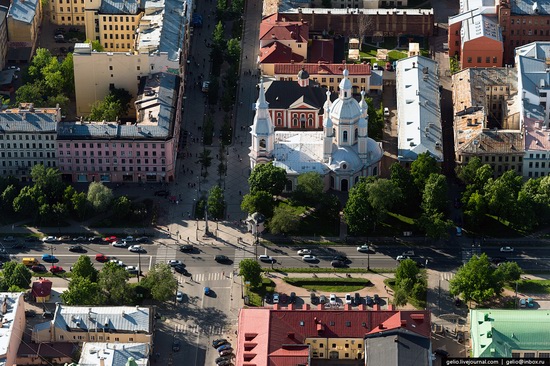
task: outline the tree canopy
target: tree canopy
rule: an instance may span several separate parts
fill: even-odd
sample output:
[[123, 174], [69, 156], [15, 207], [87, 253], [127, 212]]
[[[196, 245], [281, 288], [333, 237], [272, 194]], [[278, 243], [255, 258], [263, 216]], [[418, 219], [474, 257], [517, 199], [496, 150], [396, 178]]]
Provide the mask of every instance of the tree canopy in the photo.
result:
[[94, 267], [92, 262], [89, 256], [85, 255], [81, 255], [75, 263], [72, 268], [72, 278], [79, 277], [86, 278], [93, 282], [97, 282], [98, 272]]
[[111, 122], [118, 121], [119, 119], [128, 115], [129, 108], [129, 104], [132, 98], [132, 96], [126, 89], [112, 88], [109, 93], [105, 96], [103, 100], [99, 100], [94, 103], [91, 108], [91, 111], [88, 117], [88, 121], [106, 121]]
[[267, 218], [273, 217], [273, 211], [275, 203], [273, 197], [270, 193], [263, 191], [259, 191], [254, 193], [250, 193], [243, 196], [243, 199], [241, 203], [241, 209], [249, 214], [256, 212], [263, 214]]
[[414, 182], [418, 189], [422, 192], [424, 191], [425, 183], [431, 174], [440, 174], [440, 168], [436, 160], [428, 151], [417, 156], [416, 160], [412, 162], [410, 172]]
[[287, 181], [286, 172], [283, 168], [276, 167], [271, 163], [267, 164], [257, 164], [254, 168], [249, 177], [248, 181], [251, 193], [255, 193], [259, 191], [264, 191], [269, 193], [273, 196], [278, 195], [284, 190]]
[[210, 189], [208, 196], [208, 212], [211, 218], [214, 219], [219, 220], [223, 218], [225, 214], [225, 204], [224, 191], [220, 186], [216, 185]]
[[141, 285], [149, 290], [153, 298], [158, 301], [166, 301], [173, 298], [178, 287], [178, 283], [171, 270], [170, 266], [164, 263], [158, 263], [152, 268], [151, 268], [146, 277], [142, 280]]
[[111, 203], [113, 199], [113, 194], [111, 189], [105, 186], [100, 182], [92, 182], [89, 186], [88, 190], [87, 199], [97, 212], [104, 212]]
[[305, 202], [309, 204], [318, 202], [323, 198], [324, 185], [323, 180], [319, 173], [315, 172], [306, 172], [298, 176], [298, 183], [295, 191], [294, 192], [293, 197], [299, 201]]
[[31, 282], [32, 274], [29, 270], [24, 264], [13, 261], [5, 262], [2, 269], [3, 276], [0, 282], [5, 291], [11, 288], [16, 288], [24, 290], [29, 288]]
[[300, 223], [300, 216], [297, 211], [297, 209], [289, 205], [285, 204], [280, 204], [279, 206], [275, 207], [273, 216], [268, 223], [268, 227], [271, 233], [276, 234], [296, 232], [298, 230]]
[[239, 264], [239, 275], [243, 277], [245, 281], [250, 281], [251, 286], [254, 287], [258, 286], [261, 282], [261, 277], [262, 269], [260, 265], [257, 261], [253, 259], [248, 258], [242, 260]]

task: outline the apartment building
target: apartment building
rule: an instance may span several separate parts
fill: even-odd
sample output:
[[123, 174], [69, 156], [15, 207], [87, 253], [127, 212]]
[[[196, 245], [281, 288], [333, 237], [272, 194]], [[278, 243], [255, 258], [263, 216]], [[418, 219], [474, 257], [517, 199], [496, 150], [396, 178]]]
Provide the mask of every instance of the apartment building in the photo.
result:
[[133, 1], [103, 0], [93, 0], [96, 4], [87, 6], [85, 13], [85, 22], [86, 38], [92, 40], [96, 40], [100, 42], [106, 52], [133, 52], [135, 49], [136, 32], [140, 20], [144, 13], [142, 9], [139, 8], [140, 2]]
[[0, 359], [4, 365], [14, 365], [18, 364], [17, 359], [18, 350], [22, 340], [26, 326], [25, 310], [24, 293], [8, 293], [0, 293], [0, 307], [2, 318], [2, 326], [0, 329]]
[[407, 168], [420, 154], [429, 153], [440, 164], [443, 160], [443, 149], [438, 66], [437, 62], [422, 56], [412, 56], [398, 61], [396, 71], [398, 147], [398, 161]]
[[4, 70], [7, 55], [8, 51], [8, 37], [7, 22], [8, 8], [4, 6], [0, 6], [0, 70]]
[[65, 181], [82, 182], [100, 181], [105, 182], [170, 182], [174, 180], [179, 131], [181, 120], [181, 99], [177, 97], [180, 90], [179, 76], [168, 73], [161, 73], [141, 78], [140, 88], [135, 105], [137, 119], [136, 123], [121, 123], [104, 121], [90, 122], [63, 122], [58, 125], [57, 149], [59, 160], [59, 168]]
[[49, 4], [50, 22], [57, 25], [64, 25], [66, 26], [70, 25], [81, 26], [85, 24], [85, 15], [86, 7], [91, 5], [85, 3], [85, 0], [52, 0]]
[[22, 181], [29, 181], [31, 169], [34, 165], [41, 164], [47, 167], [57, 167], [56, 142], [56, 131], [57, 125], [61, 120], [61, 112], [59, 107], [53, 108], [34, 108], [32, 104], [22, 104], [17, 108], [13, 108], [0, 111], [0, 172], [2, 176], [13, 176]]
[[42, 3], [38, 0], [15, 0], [10, 4], [7, 16], [8, 41], [18, 47], [27, 47], [34, 49], [37, 39], [42, 18]]
[[[92, 52], [91, 46], [87, 44], [76, 44], [74, 54], [74, 73], [77, 115], [84, 116], [90, 113], [92, 104], [97, 100], [103, 99], [112, 87], [127, 89], [134, 98], [138, 95], [139, 83], [142, 77], [152, 74], [167, 72], [177, 75], [183, 75], [186, 64], [181, 61], [187, 59], [189, 47], [189, 21], [191, 17], [192, 5], [191, 1], [165, 0], [156, 1], [150, 0], [145, 3], [144, 15], [139, 17], [139, 24], [136, 30], [135, 52]], [[109, 47], [111, 47], [111, 42], [109, 34]], [[109, 17], [105, 20], [109, 25]], [[116, 45], [113, 41], [113, 46], [116, 50]], [[118, 32], [121, 36], [126, 33]], [[133, 113], [129, 117], [135, 117]], [[112, 34], [118, 33], [113, 30]], [[118, 46], [122, 47], [123, 43]]]
[[550, 40], [550, 0], [528, 1], [522, 1], [504, 0], [500, 1], [486, 0], [465, 0], [460, 2], [460, 10], [458, 14], [449, 18], [449, 54], [459, 56], [462, 68], [473, 67], [488, 67], [510, 65], [514, 63], [514, 48], [533, 42]]
[[[334, 0], [331, 4], [333, 8], [355, 8], [370, 9], [391, 7], [392, 8], [398, 7], [399, 8], [408, 6], [408, 0]], [[316, 8], [323, 8], [323, 0], [311, 0], [310, 6]]]
[[550, 92], [550, 42], [536, 42], [516, 49], [516, 62], [518, 73], [518, 93], [521, 98], [517, 100], [520, 105], [520, 121], [525, 137], [525, 153], [522, 172], [524, 177], [532, 178], [550, 175], [550, 104], [547, 99]]
[[152, 354], [152, 350], [150, 345], [146, 343], [117, 343], [95, 342], [84, 342], [80, 354], [79, 366], [123, 366], [150, 366], [149, 358]]
[[521, 174], [524, 157], [524, 142], [520, 127], [520, 118], [519, 105], [517, 101], [518, 89], [517, 74], [514, 68], [490, 67], [492, 68], [469, 68], [453, 75], [454, 136], [455, 148], [455, 158], [458, 165], [466, 165], [473, 156], [481, 159], [482, 163], [491, 165], [495, 177], [500, 175], [509, 170], [513, 170]]
[[123, 343], [142, 343], [152, 346], [153, 342], [154, 319], [152, 310], [148, 307], [115, 306], [107, 307], [69, 306], [57, 302], [53, 320], [38, 324], [33, 327], [31, 339], [36, 343], [53, 343], [64, 342], [75, 343], [92, 342]]

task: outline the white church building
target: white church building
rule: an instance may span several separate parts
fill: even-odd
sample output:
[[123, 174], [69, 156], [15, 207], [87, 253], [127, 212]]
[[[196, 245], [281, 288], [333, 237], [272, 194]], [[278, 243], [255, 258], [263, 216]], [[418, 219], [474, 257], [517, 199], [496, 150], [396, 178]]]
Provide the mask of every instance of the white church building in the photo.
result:
[[292, 191], [297, 186], [297, 177], [301, 174], [313, 171], [324, 177], [325, 188], [346, 192], [362, 177], [379, 175], [383, 153], [382, 144], [368, 137], [368, 107], [364, 99], [364, 92], [361, 92], [361, 103], [352, 97], [352, 84], [348, 77], [348, 71], [344, 70], [342, 80], [339, 85], [339, 97], [332, 102], [330, 100], [330, 91], [326, 93], [327, 99], [324, 105], [323, 124], [323, 131], [275, 131], [268, 109], [263, 81], [260, 82], [259, 97], [255, 107], [256, 112], [251, 129], [252, 142], [249, 153], [251, 169], [257, 164], [273, 162], [274, 166], [286, 169], [288, 180], [286, 191]]

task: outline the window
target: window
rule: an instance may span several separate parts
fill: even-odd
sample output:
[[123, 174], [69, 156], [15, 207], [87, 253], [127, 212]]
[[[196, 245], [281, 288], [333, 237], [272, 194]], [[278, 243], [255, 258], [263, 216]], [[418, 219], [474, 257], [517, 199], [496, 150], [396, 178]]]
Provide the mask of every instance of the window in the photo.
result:
[[336, 344], [334, 342], [332, 345], [332, 348], [336, 348]]
[[343, 142], [347, 142], [348, 140], [348, 133], [347, 131], [343, 131]]
[[472, 63], [472, 57], [468, 57], [467, 59], [467, 63]]

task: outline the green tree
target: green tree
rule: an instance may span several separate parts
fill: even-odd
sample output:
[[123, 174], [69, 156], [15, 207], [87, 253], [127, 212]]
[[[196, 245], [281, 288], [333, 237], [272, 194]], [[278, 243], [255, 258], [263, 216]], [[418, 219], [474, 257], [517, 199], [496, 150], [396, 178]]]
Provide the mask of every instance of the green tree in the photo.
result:
[[224, 192], [222, 188], [215, 184], [210, 190], [208, 196], [208, 212], [211, 218], [218, 220], [224, 218], [225, 208], [225, 203]]
[[380, 223], [386, 219], [388, 211], [401, 200], [402, 193], [401, 189], [391, 180], [378, 178], [367, 184], [368, 196], [368, 201], [373, 210], [376, 214], [374, 217], [374, 223]]
[[71, 275], [72, 273], [72, 279], [77, 278], [75, 277], [80, 277], [88, 279], [92, 282], [97, 282], [98, 278], [98, 270], [95, 269], [91, 260], [89, 256], [85, 255], [81, 255], [75, 263], [72, 268]]
[[131, 96], [130, 92], [125, 89], [121, 88], [111, 88], [109, 94], [112, 98], [120, 103], [120, 112], [119, 117], [126, 116], [127, 116], [130, 107], [130, 103], [132, 99], [132, 94]]
[[93, 103], [91, 107], [91, 111], [88, 117], [88, 121], [106, 121], [113, 122], [118, 120], [118, 118], [122, 116], [122, 107], [121, 102], [117, 100], [109, 93], [103, 100], [99, 100]]
[[214, 29], [212, 37], [213, 39], [213, 43], [214, 47], [219, 49], [221, 50], [225, 50], [226, 48], [226, 42], [224, 32], [224, 28], [223, 24], [220, 20]]
[[217, 10], [222, 13], [226, 11], [228, 9], [228, 5], [227, 0], [217, 0]]
[[390, 167], [390, 179], [396, 186], [400, 188], [402, 193], [399, 207], [404, 213], [411, 214], [415, 214], [418, 212], [418, 208], [420, 204], [420, 195], [418, 187], [414, 184], [414, 180], [409, 170], [405, 169], [400, 163], [393, 163]]
[[252, 287], [257, 287], [261, 282], [261, 277], [262, 269], [259, 263], [253, 259], [247, 258], [240, 261], [239, 266], [239, 275], [242, 276], [245, 281], [249, 281]]
[[127, 304], [132, 302], [133, 296], [131, 289], [127, 283], [129, 276], [128, 272], [122, 267], [114, 263], [106, 263], [99, 273], [99, 285], [102, 290], [108, 304]]
[[0, 197], [0, 207], [4, 215], [8, 215], [14, 212], [13, 203], [15, 199], [18, 195], [19, 194], [17, 188], [13, 185], [8, 185], [2, 192], [1, 196]]
[[100, 41], [96, 40], [91, 41], [90, 39], [86, 39], [85, 42], [91, 44], [92, 48], [93, 51], [100, 52], [104, 52], [104, 48]]
[[445, 175], [439, 174], [431, 174], [426, 181], [423, 195], [422, 204], [422, 208], [424, 212], [430, 212], [439, 211], [444, 212], [447, 207], [447, 194], [448, 189]]
[[273, 215], [274, 204], [275, 204], [273, 197], [270, 193], [263, 191], [256, 191], [258, 192], [246, 194], [243, 198], [241, 205], [241, 209], [249, 214], [256, 212], [263, 214], [267, 218], [271, 218]]
[[89, 209], [90, 205], [88, 201], [87, 196], [84, 192], [77, 192], [73, 197], [71, 201], [72, 203], [72, 209], [75, 214], [77, 218], [82, 219], [86, 216], [89, 211]]
[[469, 225], [475, 228], [477, 227], [481, 227], [487, 212], [487, 206], [485, 198], [482, 194], [476, 191], [470, 195], [468, 200], [465, 205], [464, 210], [464, 214]]
[[424, 191], [425, 183], [428, 178], [431, 174], [440, 174], [440, 168], [436, 160], [429, 152], [424, 152], [426, 153], [419, 154], [416, 159], [411, 165], [411, 175], [415, 184], [421, 193]]
[[251, 193], [255, 193], [259, 191], [263, 191], [267, 192], [273, 196], [279, 195], [285, 187], [287, 181], [286, 172], [283, 168], [276, 167], [271, 163], [266, 164], [257, 164], [254, 168], [249, 177], [248, 181]]
[[68, 290], [66, 290], [61, 294], [61, 298], [65, 304], [70, 306], [83, 305], [89, 306], [96, 305], [102, 305], [101, 289], [98, 283], [92, 281], [86, 277], [73, 276], [68, 285]]
[[396, 270], [395, 278], [395, 282], [397, 286], [401, 286], [405, 282], [409, 282], [410, 286], [403, 287], [408, 291], [412, 290], [412, 286], [418, 282], [418, 278], [420, 271], [415, 261], [411, 259], [405, 259], [400, 262]]
[[293, 195], [294, 198], [301, 202], [311, 205], [316, 203], [320, 201], [323, 197], [324, 185], [323, 180], [319, 173], [315, 172], [306, 172], [298, 176], [298, 181], [296, 189]]
[[208, 169], [211, 165], [212, 161], [211, 150], [207, 149], [203, 149], [203, 151], [199, 154], [199, 158], [197, 162], [201, 165], [201, 175], [206, 178]]
[[458, 178], [466, 185], [474, 184], [476, 182], [477, 172], [479, 168], [483, 165], [479, 157], [472, 157], [466, 165], [458, 165], [455, 169]]
[[89, 186], [88, 191], [87, 198], [90, 203], [94, 209], [98, 212], [104, 212], [108, 208], [111, 203], [113, 199], [113, 194], [111, 189], [105, 186], [100, 182], [92, 182]]
[[495, 277], [498, 278], [505, 283], [512, 283], [519, 280], [523, 271], [519, 265], [515, 262], [504, 262], [499, 264], [499, 265], [495, 271]]
[[279, 206], [275, 207], [273, 216], [268, 223], [269, 230], [274, 234], [289, 233], [297, 231], [299, 227], [300, 221], [300, 217], [295, 208], [285, 204], [280, 204]]
[[502, 283], [500, 279], [496, 277], [494, 268], [492, 267], [486, 254], [484, 252], [480, 257], [474, 255], [467, 263], [460, 267], [455, 276], [450, 281], [450, 293], [454, 296], [461, 295], [465, 301], [475, 301], [478, 303], [482, 303], [501, 293], [502, 289]]
[[117, 218], [124, 218], [128, 217], [131, 211], [132, 203], [128, 197], [126, 196], [121, 196], [114, 199], [113, 210], [114, 213]]
[[344, 218], [351, 232], [358, 234], [370, 231], [373, 226], [375, 213], [369, 201], [368, 183], [367, 179], [362, 179], [350, 189], [347, 203], [343, 210]]
[[241, 53], [240, 40], [235, 38], [231, 38], [227, 43], [227, 51], [228, 61], [231, 63], [238, 63], [239, 61], [240, 55]]
[[164, 263], [157, 263], [148, 273], [141, 283], [141, 285], [149, 290], [154, 300], [162, 302], [172, 299], [178, 287], [178, 282], [172, 273], [170, 266]]
[[74, 70], [73, 53], [68, 53], [61, 63], [60, 68], [63, 78], [63, 88], [64, 94], [74, 96]]
[[34, 82], [34, 81], [43, 79], [43, 72], [50, 63], [53, 57], [51, 53], [48, 49], [44, 48], [37, 48], [36, 52], [32, 59], [27, 71], [28, 77], [30, 78], [30, 82]]
[[48, 203], [56, 203], [62, 200], [65, 186], [61, 178], [61, 174], [57, 168], [46, 168], [41, 164], [33, 166], [31, 170], [31, 177], [37, 190], [47, 197]]
[[242, 14], [244, 10], [244, 0], [232, 0], [231, 3], [231, 7], [233, 12], [240, 14]]
[[23, 289], [28, 289], [30, 286], [32, 274], [29, 270], [24, 264], [13, 261], [5, 262], [2, 269], [3, 278], [3, 282], [6, 288], [9, 288], [13, 286], [16, 286]]
[[43, 96], [42, 91], [43, 90], [39, 84], [31, 83], [27, 83], [29, 84], [24, 84], [17, 89], [15, 93], [16, 97], [16, 104], [25, 103], [32, 103], [36, 107], [41, 107], [45, 106], [45, 101]]
[[508, 220], [514, 223], [516, 218], [517, 211], [515, 209], [519, 192], [522, 186], [522, 177], [518, 175], [513, 170], [509, 170], [497, 179], [491, 178], [486, 184], [484, 190], [489, 210], [492, 214], [496, 215], [499, 221], [502, 219]]
[[383, 138], [384, 119], [382, 107], [379, 109], [375, 108], [373, 99], [369, 97], [365, 97], [365, 101], [368, 107], [368, 114], [369, 118], [368, 122], [368, 136], [378, 140]]
[[15, 212], [25, 217], [37, 217], [38, 205], [37, 195], [37, 191], [34, 187], [30, 186], [26, 186], [21, 189], [18, 195], [13, 202], [13, 208]]
[[392, 300], [392, 304], [396, 307], [398, 307], [406, 305], [408, 301], [408, 297], [407, 293], [403, 288], [399, 287], [398, 286], [394, 293], [393, 299]]
[[445, 218], [445, 216], [442, 212], [432, 211], [431, 212], [423, 213], [417, 221], [417, 223], [425, 232], [428, 237], [433, 239], [437, 239], [447, 237], [449, 229], [453, 227], [453, 222]]

